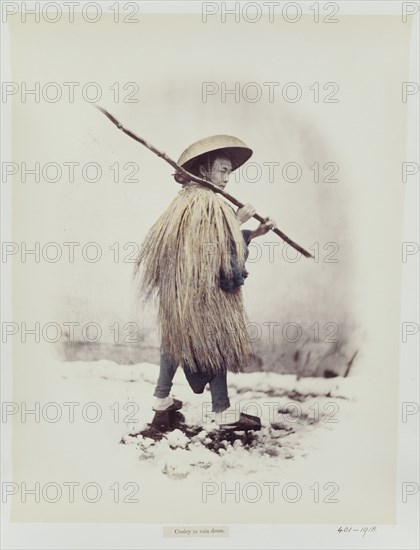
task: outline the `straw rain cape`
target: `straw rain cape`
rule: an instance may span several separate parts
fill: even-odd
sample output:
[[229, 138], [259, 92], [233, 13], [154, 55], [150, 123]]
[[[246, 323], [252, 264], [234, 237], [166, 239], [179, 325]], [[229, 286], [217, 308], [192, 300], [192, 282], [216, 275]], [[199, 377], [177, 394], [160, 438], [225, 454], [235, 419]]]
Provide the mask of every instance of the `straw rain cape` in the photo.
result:
[[159, 321], [161, 334], [162, 350], [177, 362], [193, 371], [210, 372], [216, 373], [224, 370], [239, 371], [247, 363], [250, 351], [250, 345], [246, 329], [246, 318], [240, 288], [230, 293], [220, 289], [220, 277], [229, 278], [233, 274], [232, 257], [243, 268], [245, 263], [245, 244], [234, 210], [214, 192], [196, 184], [189, 184], [184, 187], [149, 231], [141, 247], [135, 273], [140, 279], [140, 292], [145, 299], [157, 298], [159, 305]]

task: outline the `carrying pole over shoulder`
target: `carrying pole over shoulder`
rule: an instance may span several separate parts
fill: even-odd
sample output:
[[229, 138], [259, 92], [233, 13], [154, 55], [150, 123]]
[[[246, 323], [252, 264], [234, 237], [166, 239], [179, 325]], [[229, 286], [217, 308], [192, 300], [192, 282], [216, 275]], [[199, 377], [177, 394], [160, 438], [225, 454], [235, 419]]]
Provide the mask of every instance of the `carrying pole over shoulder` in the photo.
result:
[[[228, 193], [204, 179], [190, 173], [179, 165], [164, 152], [158, 149], [144, 139], [125, 127], [112, 115], [102, 107], [94, 105], [101, 112], [114, 124], [127, 135], [144, 146], [171, 165], [177, 172], [188, 180], [202, 185], [213, 190], [215, 192], [220, 194], [233, 204], [239, 208], [243, 207], [245, 205]], [[273, 228], [272, 231], [281, 238], [288, 244], [304, 256], [309, 258], [313, 258], [313, 255], [289, 238], [287, 235], [277, 228]], [[256, 213], [252, 216], [261, 223], [265, 223], [265, 218]]]

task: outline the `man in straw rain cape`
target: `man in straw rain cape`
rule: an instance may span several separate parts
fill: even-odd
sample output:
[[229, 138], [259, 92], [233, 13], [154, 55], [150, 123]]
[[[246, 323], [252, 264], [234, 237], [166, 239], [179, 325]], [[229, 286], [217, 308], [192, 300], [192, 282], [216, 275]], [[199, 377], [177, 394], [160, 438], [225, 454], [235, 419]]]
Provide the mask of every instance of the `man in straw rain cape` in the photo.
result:
[[[205, 386], [209, 384], [215, 421], [220, 427], [239, 430], [261, 428], [260, 418], [242, 413], [230, 404], [227, 387], [227, 371], [239, 372], [247, 363], [250, 352], [241, 288], [248, 274], [245, 268], [249, 242], [256, 237], [265, 234], [276, 225], [269, 217], [255, 230], [240, 230], [240, 226], [253, 216], [255, 209], [248, 204], [234, 212], [233, 208], [211, 189], [175, 174], [176, 181], [184, 185], [177, 196], [148, 232], [141, 248], [136, 269], [140, 268], [142, 275], [141, 290], [146, 298], [157, 296], [159, 303], [159, 320], [161, 335], [160, 373], [154, 394], [156, 398], [153, 409], [156, 413], [153, 425], [164, 427], [168, 414], [181, 408], [182, 402], [170, 396], [171, 384], [177, 368], [180, 364], [194, 393], [203, 393]], [[190, 173], [200, 177], [223, 189], [227, 185], [230, 173], [246, 162], [253, 153], [241, 140], [231, 136], [215, 135], [192, 144], [182, 154], [177, 164]]]

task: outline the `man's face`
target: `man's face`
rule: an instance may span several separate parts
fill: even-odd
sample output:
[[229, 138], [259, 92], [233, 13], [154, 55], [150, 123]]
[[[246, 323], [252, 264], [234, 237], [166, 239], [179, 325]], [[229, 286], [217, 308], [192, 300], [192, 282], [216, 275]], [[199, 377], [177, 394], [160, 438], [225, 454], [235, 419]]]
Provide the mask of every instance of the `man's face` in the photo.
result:
[[230, 174], [232, 170], [232, 165], [230, 160], [225, 157], [217, 157], [214, 161], [213, 165], [210, 172], [206, 171], [206, 167], [202, 166], [200, 168], [201, 173], [205, 179], [209, 181], [214, 185], [224, 190], [228, 182]]

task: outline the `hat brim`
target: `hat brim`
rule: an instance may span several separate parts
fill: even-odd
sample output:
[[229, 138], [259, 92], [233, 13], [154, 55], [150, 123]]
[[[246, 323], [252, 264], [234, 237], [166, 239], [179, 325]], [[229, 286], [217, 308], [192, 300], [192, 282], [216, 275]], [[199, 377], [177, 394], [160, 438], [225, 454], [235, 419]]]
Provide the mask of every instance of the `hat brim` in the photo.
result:
[[232, 171], [234, 171], [244, 164], [252, 156], [253, 152], [250, 148], [244, 147], [223, 147], [199, 155], [185, 162], [182, 166], [185, 170], [190, 171], [193, 167], [198, 165], [205, 160], [206, 156], [210, 153], [213, 154], [219, 152], [227, 156], [231, 160], [232, 166]]

